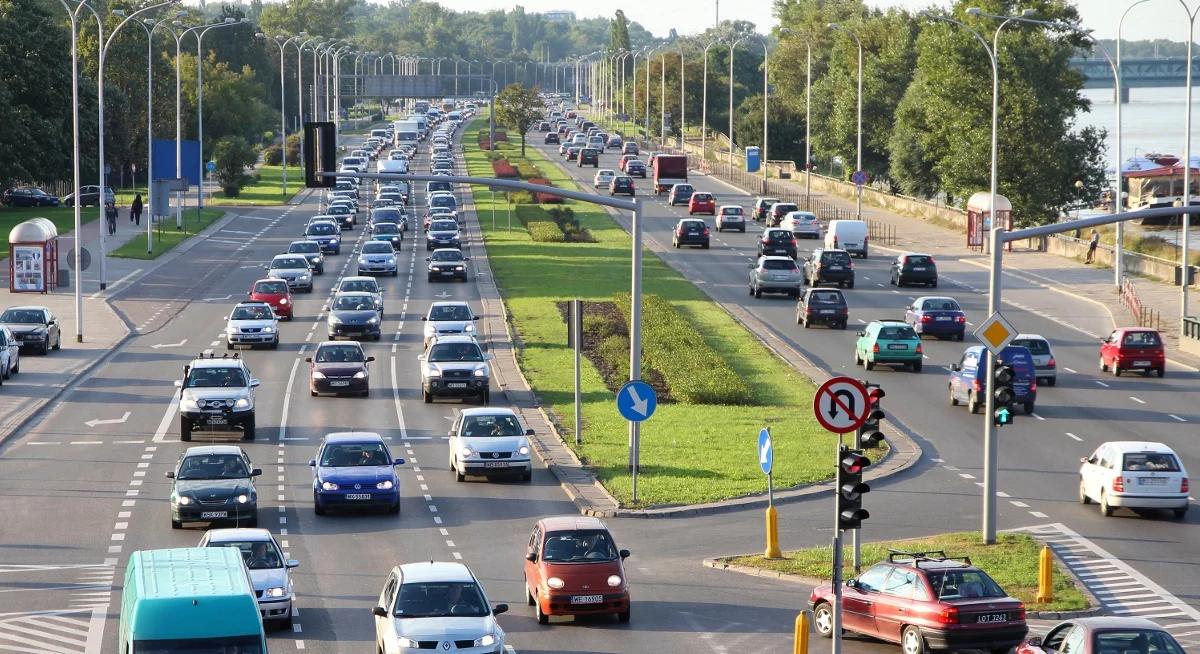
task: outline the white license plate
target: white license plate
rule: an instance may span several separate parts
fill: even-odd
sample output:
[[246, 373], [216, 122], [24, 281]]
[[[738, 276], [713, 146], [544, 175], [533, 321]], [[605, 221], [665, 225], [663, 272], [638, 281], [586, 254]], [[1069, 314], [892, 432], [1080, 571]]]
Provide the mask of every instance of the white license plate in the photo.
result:
[[1150, 365], [1150, 361], [1134, 361], [1133, 364], [1134, 367], [1146, 367]]
[[440, 275], [451, 276], [455, 273], [452, 271], [441, 271]]
[[200, 517], [202, 519], [222, 519], [228, 517], [228, 511], [204, 511], [206, 512], [201, 512]]
[[938, 316], [937, 318], [936, 316], [936, 321], [940, 322], [945, 321], [951, 321], [953, 317], [947, 316]]
[[345, 496], [347, 500], [370, 500], [372, 496], [368, 493], [352, 493]]
[[1166, 486], [1167, 478], [1139, 478], [1138, 484], [1142, 486]]
[[348, 381], [331, 381], [330, 384], [331, 387], [344, 387], [349, 386], [350, 382]]
[[830, 265], [830, 270], [835, 270], [839, 271], [843, 269], [843, 266], [833, 265], [831, 267]]
[[835, 313], [835, 311], [831, 309], [824, 309], [819, 311], [822, 314], [831, 314]]
[[228, 424], [228, 420], [226, 418], [219, 416], [210, 416], [206, 419], [207, 424], [214, 425], [223, 425]]
[[908, 349], [908, 346], [904, 344], [889, 344], [887, 349], [892, 350], [904, 350]]
[[584, 596], [572, 596], [571, 601], [572, 604], [595, 604], [603, 602], [603, 595], [586, 595]]
[[996, 613], [994, 614], [982, 614], [977, 616], [977, 623], [999, 623], [1007, 621], [1007, 613]]
[[508, 467], [507, 462], [485, 462], [484, 468], [504, 468]]
[[924, 267], [914, 267], [911, 269], [915, 272], [923, 272], [927, 269]]
[[463, 382], [451, 382], [446, 385], [451, 388], [466, 388], [468, 383]]

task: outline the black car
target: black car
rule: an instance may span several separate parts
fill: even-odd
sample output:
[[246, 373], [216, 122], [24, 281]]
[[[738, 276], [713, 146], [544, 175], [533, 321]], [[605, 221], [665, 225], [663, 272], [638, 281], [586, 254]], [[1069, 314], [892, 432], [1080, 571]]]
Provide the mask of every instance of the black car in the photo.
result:
[[790, 230], [782, 229], [765, 229], [758, 243], [758, 256], [788, 256], [794, 259], [798, 257], [797, 246], [794, 235]]
[[436, 218], [431, 220], [426, 235], [426, 248], [428, 252], [440, 248], [461, 248], [461, 236], [458, 224], [455, 220], [451, 219]]
[[310, 366], [310, 395], [315, 396], [324, 393], [338, 395], [343, 393], [369, 396], [369, 363], [374, 361], [374, 357], [366, 356], [360, 343], [326, 342], [318, 345], [314, 355], [304, 359]]
[[435, 250], [430, 257], [425, 258], [428, 263], [427, 270], [427, 278], [429, 282], [446, 279], [467, 281], [466, 263], [471, 258], [463, 256], [461, 250], [454, 248], [445, 248]]
[[170, 499], [171, 527], [179, 530], [185, 522], [232, 522], [239, 527], [256, 527], [258, 522], [257, 493], [252, 479], [262, 474], [261, 469], [253, 468], [247, 454], [239, 447], [231, 445], [190, 447], [180, 456], [174, 469], [165, 473], [166, 477], [173, 480]]
[[804, 268], [806, 281], [811, 286], [817, 286], [823, 284], [834, 284], [840, 287], [853, 288], [855, 280], [854, 268], [849, 253], [843, 249], [814, 249], [811, 257], [806, 258]]
[[630, 176], [636, 176], [645, 179], [647, 176], [647, 170], [645, 164], [639, 160], [635, 161], [631, 161], [626, 164], [625, 173]]
[[544, 144], [560, 144], [560, 140], [558, 132], [546, 132], [544, 139]]
[[293, 241], [289, 246], [287, 253], [292, 254], [304, 254], [314, 274], [324, 274], [324, 256], [320, 244], [315, 241], [301, 240], [303, 241]]
[[677, 224], [673, 233], [673, 247], [678, 248], [685, 245], [697, 246], [707, 250], [710, 246], [710, 230], [703, 219], [682, 219]]
[[797, 303], [796, 323], [808, 328], [813, 324], [823, 324], [836, 329], [846, 329], [848, 320], [848, 306], [844, 296], [840, 290], [835, 289], [809, 288], [802, 294]]
[[937, 268], [932, 255], [909, 252], [900, 255], [892, 262], [890, 276], [890, 284], [901, 287], [912, 284], [924, 284], [933, 288], [937, 288], [938, 278]]
[[335, 216], [341, 229], [344, 231], [352, 230], [356, 221], [354, 213], [349, 207], [342, 205], [328, 207], [324, 215], [331, 216]]
[[578, 167], [582, 167], [585, 165], [589, 165], [598, 168], [599, 162], [599, 150], [589, 147], [580, 149], [577, 157], [578, 161]]
[[539, 123], [537, 131], [548, 132], [551, 128], [551, 124], [547, 121], [543, 121]]
[[47, 193], [42, 189], [34, 187], [7, 188], [0, 197], [0, 203], [12, 207], [55, 207], [60, 205], [60, 199]]
[[636, 188], [632, 178], [628, 176], [615, 176], [609, 185], [610, 197], [619, 194], [623, 194], [631, 196], [635, 196]]
[[407, 215], [401, 209], [394, 207], [385, 207], [372, 210], [369, 221], [371, 225], [382, 223], [393, 223], [399, 226], [402, 232], [408, 229], [408, 222]]
[[7, 326], [21, 346], [45, 354], [51, 349], [58, 350], [61, 346], [61, 334], [59, 322], [48, 308], [39, 306], [19, 306], [6, 309], [0, 316], [0, 325]]
[[[98, 185], [80, 186], [80, 206], [84, 207], [89, 206], [101, 206], [100, 195], [100, 188]], [[104, 195], [105, 197], [105, 202], [115, 203], [115, 195], [111, 187], [106, 186]], [[62, 200], [62, 205], [70, 207], [75, 205], [74, 193], [66, 195]]]
[[335, 340], [340, 337], [357, 338], [368, 338], [378, 341], [381, 337], [380, 316], [374, 294], [363, 292], [341, 292], [336, 295], [331, 303], [327, 321], [329, 340]]
[[776, 227], [780, 225], [783, 219], [790, 213], [799, 210], [798, 206], [792, 203], [776, 202], [770, 208], [767, 213], [767, 222], [768, 226]]
[[622, 154], [639, 155], [639, 148], [636, 142], [632, 141], [626, 141], [622, 146]]

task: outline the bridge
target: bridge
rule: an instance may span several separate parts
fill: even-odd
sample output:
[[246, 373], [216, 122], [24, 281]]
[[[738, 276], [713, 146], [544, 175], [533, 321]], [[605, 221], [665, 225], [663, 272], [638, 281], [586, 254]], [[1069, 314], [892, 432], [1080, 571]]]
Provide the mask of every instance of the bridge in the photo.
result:
[[[1123, 101], [1128, 102], [1127, 90], [1131, 88], [1184, 86], [1186, 82], [1186, 58], [1123, 58], [1121, 65], [1122, 79], [1122, 86], [1126, 96]], [[1071, 60], [1071, 66], [1085, 76], [1085, 88], [1113, 88], [1112, 70], [1107, 60], [1102, 58], [1079, 58]], [[1200, 61], [1192, 61], [1194, 84], [1200, 84]]]

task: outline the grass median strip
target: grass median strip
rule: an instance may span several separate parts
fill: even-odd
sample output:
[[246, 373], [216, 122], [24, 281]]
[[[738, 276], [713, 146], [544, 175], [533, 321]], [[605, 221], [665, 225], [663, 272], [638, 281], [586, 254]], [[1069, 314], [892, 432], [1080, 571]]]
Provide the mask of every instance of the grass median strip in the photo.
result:
[[226, 197], [223, 191], [217, 190], [209, 202], [213, 204], [228, 205], [277, 205], [286, 203], [298, 192], [304, 188], [304, 180], [303, 169], [293, 164], [288, 166], [288, 194], [283, 194], [283, 167], [278, 165], [264, 165], [250, 174], [258, 178], [241, 189], [237, 197]]
[[196, 210], [192, 209], [184, 212], [184, 220], [183, 229], [177, 229], [173, 218], [169, 218], [159, 224], [153, 232], [153, 252], [147, 252], [147, 239], [144, 228], [132, 239], [110, 253], [110, 256], [133, 259], [146, 260], [155, 259], [206, 228], [224, 215], [224, 211], [216, 209], [202, 209], [197, 216]]
[[[757, 464], [756, 437], [762, 426], [772, 427], [776, 449], [774, 479], [777, 488], [827, 479], [833, 472], [833, 437], [816, 425], [811, 414], [813, 385], [775, 356], [695, 286], [652, 253], [646, 253], [643, 271], [645, 293], [659, 296], [701, 336], [704, 345], [717, 354], [751, 392], [746, 404], [703, 404], [682, 402], [660, 405], [655, 415], [643, 424], [638, 506], [699, 503], [764, 492], [766, 481]], [[573, 357], [566, 345], [566, 326], [556, 303], [575, 298], [596, 302], [613, 302], [617, 294], [629, 292], [630, 236], [597, 205], [572, 201], [558, 205], [571, 208], [578, 223], [596, 240], [592, 243], [535, 242], [519, 220], [507, 229], [508, 204], [505, 194], [474, 186], [473, 194], [491, 265], [523, 347], [518, 355], [522, 369], [544, 404], [565, 424], [573, 423]], [[563, 431], [568, 442], [618, 500], [631, 507], [631, 481], [627, 468], [627, 424], [616, 411], [614, 395], [592, 363], [585, 361], [583, 371], [583, 444], [575, 447], [573, 434]], [[498, 144], [501, 152], [523, 171], [531, 163], [555, 186], [578, 190], [578, 186], [557, 166], [532, 147], [523, 160], [518, 146]], [[469, 174], [489, 177], [493, 170], [487, 153], [476, 148], [479, 120], [469, 125], [463, 138]]]
[[[1090, 608], [1090, 602], [1075, 585], [1072, 578], [1056, 564], [1053, 576], [1053, 602], [1037, 603], [1039, 556], [1042, 546], [1031, 535], [1015, 533], [1000, 533], [994, 545], [983, 545], [977, 532], [959, 532], [906, 540], [865, 543], [861, 546], [864, 569], [875, 562], [887, 560], [888, 549], [916, 552], [942, 550], [949, 556], [968, 556], [973, 564], [988, 573], [1009, 595], [1023, 601], [1028, 611], [1074, 611]], [[831, 577], [832, 547], [824, 546], [785, 552], [782, 559], [767, 559], [760, 555], [726, 557], [721, 562], [805, 577], [827, 580]], [[844, 578], [853, 577], [851, 550], [846, 549]]]

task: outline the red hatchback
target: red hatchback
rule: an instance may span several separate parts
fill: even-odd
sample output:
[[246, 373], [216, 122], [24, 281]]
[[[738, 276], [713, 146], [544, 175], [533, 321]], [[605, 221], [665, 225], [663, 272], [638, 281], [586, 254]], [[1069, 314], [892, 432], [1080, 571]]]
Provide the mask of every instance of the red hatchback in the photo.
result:
[[689, 215], [697, 213], [707, 213], [711, 215], [716, 215], [716, 209], [715, 198], [711, 193], [699, 192], [694, 192], [691, 197], [688, 203], [688, 211]]
[[289, 320], [293, 319], [293, 300], [286, 281], [279, 279], [262, 279], [253, 283], [252, 287], [247, 296], [249, 300], [265, 302], [269, 304], [276, 315], [282, 319]]
[[626, 171], [626, 165], [629, 161], [637, 158], [637, 155], [633, 154], [624, 154], [620, 157], [618, 166], [621, 171]]
[[528, 541], [524, 573], [528, 604], [534, 606], [539, 624], [548, 624], [550, 615], [574, 615], [615, 614], [620, 622], [628, 622], [631, 614], [628, 582], [623, 569], [623, 560], [629, 556], [629, 550], [618, 550], [605, 524], [596, 517], [562, 516], [542, 519], [536, 524]]
[[[848, 580], [842, 590], [842, 629], [900, 644], [905, 654], [920, 654], [929, 650], [983, 649], [997, 654], [1007, 652], [1025, 638], [1028, 632], [1023, 603], [1010, 596], [983, 571], [972, 565], [967, 557], [947, 557], [940, 552], [892, 552], [886, 561], [872, 566], [855, 579]], [[831, 637], [833, 591], [828, 583], [813, 589], [810, 598], [816, 629], [822, 636]]]
[[1115, 377], [1126, 371], [1139, 371], [1144, 375], [1149, 375], [1153, 371], [1161, 378], [1165, 373], [1165, 354], [1163, 341], [1159, 333], [1154, 329], [1129, 327], [1116, 329], [1105, 339], [1101, 341], [1099, 365], [1102, 371], [1107, 372], [1111, 369]]

